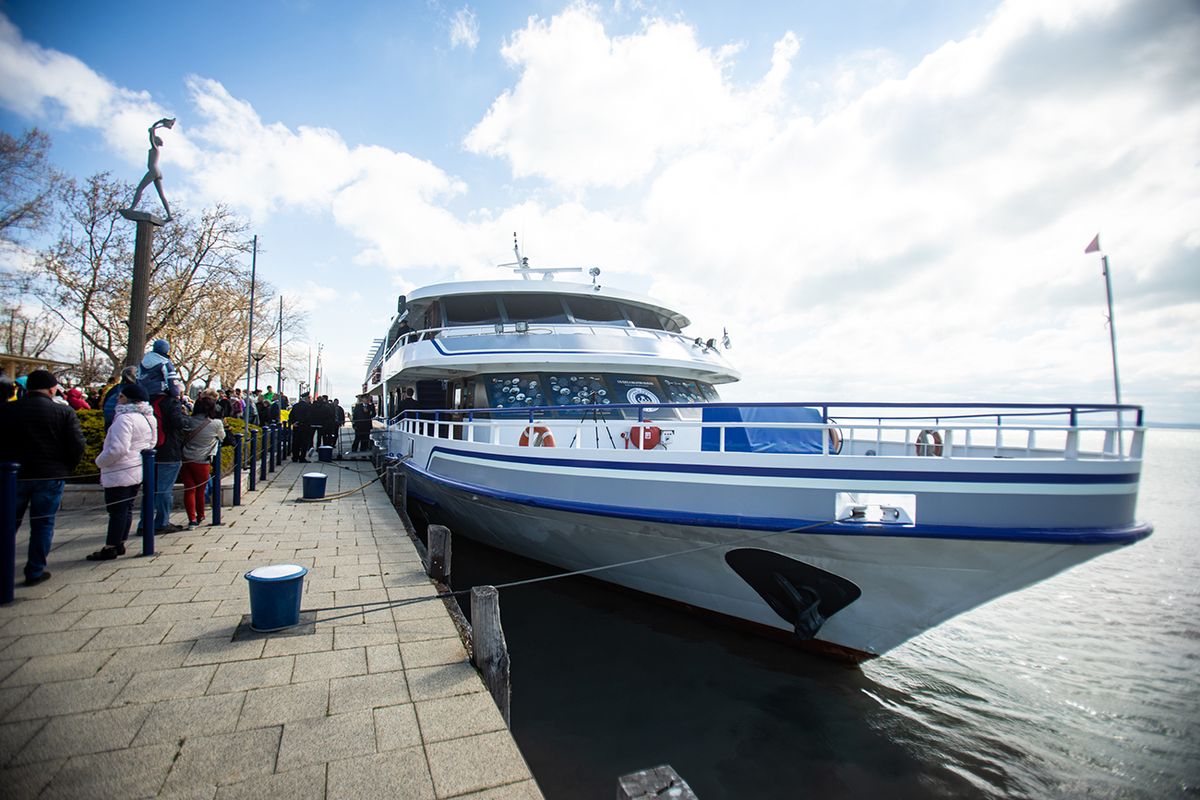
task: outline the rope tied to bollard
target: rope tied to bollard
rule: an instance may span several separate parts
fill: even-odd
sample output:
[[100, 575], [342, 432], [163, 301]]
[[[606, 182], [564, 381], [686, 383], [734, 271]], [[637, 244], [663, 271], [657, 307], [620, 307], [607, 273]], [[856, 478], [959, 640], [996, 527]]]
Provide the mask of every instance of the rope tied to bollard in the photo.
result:
[[[612, 569], [629, 566], [691, 554], [722, 547], [732, 547], [781, 535], [799, 533], [842, 521], [836, 518], [780, 531], [773, 531], [729, 542], [717, 542], [688, 549], [556, 574], [525, 579], [494, 585], [497, 590], [513, 588], [596, 573]], [[315, 621], [328, 622], [432, 600], [440, 600], [470, 594], [472, 589], [465, 589], [414, 598], [407, 598], [400, 600], [376, 601], [303, 610], [306, 614], [355, 608], [362, 610]]]

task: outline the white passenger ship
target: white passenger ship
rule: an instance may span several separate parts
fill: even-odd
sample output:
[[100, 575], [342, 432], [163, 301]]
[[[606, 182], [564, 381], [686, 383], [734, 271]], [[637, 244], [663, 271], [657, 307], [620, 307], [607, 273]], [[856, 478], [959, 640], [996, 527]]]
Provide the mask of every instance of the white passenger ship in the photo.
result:
[[[458, 533], [570, 571], [615, 565], [593, 573], [596, 578], [784, 634], [817, 649], [858, 660], [879, 655], [955, 615], [1150, 535], [1151, 527], [1135, 520], [1144, 435], [1141, 407], [1076, 404], [722, 403], [716, 387], [740, 379], [716, 341], [686, 336], [687, 317], [653, 300], [595, 284], [546, 280], [551, 270], [532, 270], [517, 255], [520, 280], [468, 281], [423, 287], [402, 298], [390, 328], [371, 354], [366, 385], [389, 421], [382, 443], [407, 471], [410, 498], [424, 504]], [[414, 388], [420, 409], [397, 413], [405, 388]]]

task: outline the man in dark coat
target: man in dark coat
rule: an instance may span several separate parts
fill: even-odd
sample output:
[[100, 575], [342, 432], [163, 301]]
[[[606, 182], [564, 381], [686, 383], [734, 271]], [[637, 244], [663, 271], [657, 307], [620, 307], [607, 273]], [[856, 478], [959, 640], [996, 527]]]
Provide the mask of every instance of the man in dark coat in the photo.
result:
[[314, 404], [310, 419], [310, 423], [317, 435], [317, 441], [319, 445], [331, 445], [331, 434], [336, 437], [336, 413], [332, 404], [326, 395], [321, 395]]
[[312, 405], [309, 401], [309, 392], [303, 392], [298, 401], [290, 408], [289, 423], [292, 428], [292, 462], [308, 463], [307, 454], [312, 446], [312, 429], [311, 424]]
[[69, 406], [56, 403], [52, 398], [59, 381], [47, 370], [36, 370], [26, 378], [26, 397], [19, 401], [3, 403], [0, 412], [0, 460], [19, 463], [16, 516], [18, 529], [26, 510], [30, 510], [30, 538], [27, 561], [24, 570], [25, 586], [32, 586], [50, 578], [51, 574], [46, 567], [66, 477], [73, 473], [84, 452], [85, 441], [76, 413]]
[[370, 450], [370, 432], [372, 428], [372, 421], [375, 414], [373, 405], [368, 401], [369, 395], [360, 395], [357, 402], [352, 409], [352, 424], [355, 435], [352, 445], [351, 452], [366, 452]]

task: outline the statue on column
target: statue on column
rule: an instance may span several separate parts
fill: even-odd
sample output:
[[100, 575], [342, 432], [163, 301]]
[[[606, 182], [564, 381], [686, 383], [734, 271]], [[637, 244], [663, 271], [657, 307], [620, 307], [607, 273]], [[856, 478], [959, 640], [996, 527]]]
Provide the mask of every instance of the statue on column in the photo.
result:
[[171, 130], [176, 122], [176, 118], [163, 118], [153, 124], [148, 130], [151, 147], [148, 152], [147, 171], [137, 188], [132, 202], [126, 211], [131, 212], [135, 211], [145, 189], [153, 183], [166, 214], [163, 223], [171, 221], [171, 212], [162, 187], [162, 174], [159, 164], [159, 149], [163, 144], [163, 140], [154, 133], [160, 126]]

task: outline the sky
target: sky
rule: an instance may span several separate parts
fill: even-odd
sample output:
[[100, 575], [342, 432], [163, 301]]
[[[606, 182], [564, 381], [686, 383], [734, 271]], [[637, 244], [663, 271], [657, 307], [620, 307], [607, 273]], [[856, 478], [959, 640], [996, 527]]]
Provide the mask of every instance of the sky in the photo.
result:
[[259, 237], [258, 274], [307, 306], [309, 345], [321, 344], [332, 395], [353, 399], [372, 339], [383, 335], [399, 293], [444, 280], [505, 277], [515, 231], [534, 266], [597, 266], [604, 285], [650, 294], [694, 320], [688, 332], [707, 339], [728, 328], [742, 382], [721, 389], [727, 400], [826, 401], [1112, 402], [1113, 379], [1100, 259], [1083, 251], [1097, 232], [1112, 272], [1123, 400], [1145, 405], [1151, 422], [1200, 422], [1200, 5], [1194, 0], [884, 0], [825, 3], [629, 2], [325, 2], [309, 0], [143, 4], [0, 0], [0, 128], [15, 135], [35, 125], [53, 136], [53, 163], [79, 178], [105, 169], [133, 183], [145, 172], [146, 127], [161, 116], [178, 117], [161, 152], [170, 203], [195, 210], [222, 201], [246, 216]]

